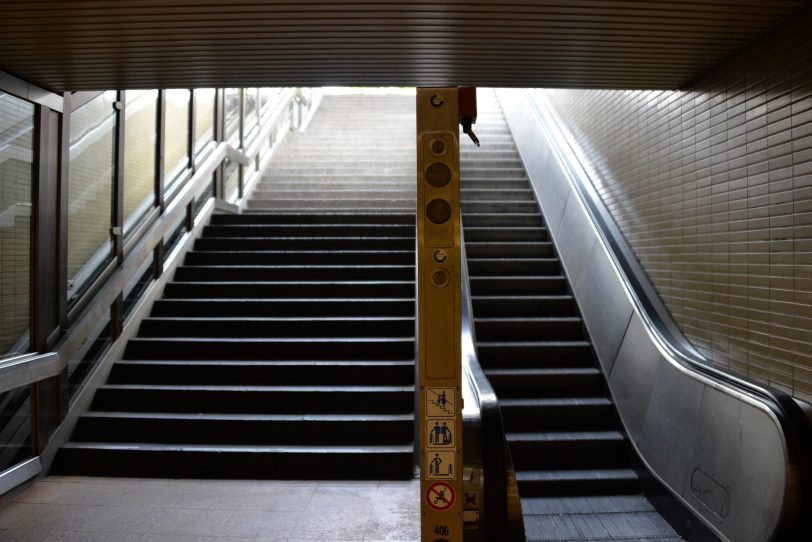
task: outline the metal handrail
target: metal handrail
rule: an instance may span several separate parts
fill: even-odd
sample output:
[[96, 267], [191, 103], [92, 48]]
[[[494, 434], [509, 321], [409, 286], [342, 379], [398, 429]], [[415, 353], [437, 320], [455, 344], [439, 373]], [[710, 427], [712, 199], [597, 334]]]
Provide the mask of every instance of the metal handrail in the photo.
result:
[[58, 375], [64, 369], [58, 352], [50, 352], [42, 354], [31, 353], [12, 357], [0, 360], [0, 394], [15, 389], [30, 385]]
[[812, 516], [804, 513], [812, 507], [812, 425], [806, 414], [792, 397], [784, 392], [716, 368], [690, 344], [674, 321], [628, 243], [581, 166], [570, 140], [561, 127], [562, 123], [545, 96], [539, 100], [529, 96], [529, 102], [539, 118], [547, 118], [552, 126], [543, 127], [550, 139], [557, 142], [555, 151], [577, 195], [583, 204], [610, 257], [614, 262], [642, 321], [656, 340], [662, 351], [673, 362], [722, 386], [754, 399], [771, 410], [780, 424], [786, 438], [787, 454], [793, 471], [790, 481], [796, 486], [788, 491], [789, 498], [783, 511], [781, 524], [775, 535], [776, 540], [795, 540], [799, 533], [808, 533], [812, 527]]
[[484, 473], [483, 504], [483, 521], [486, 540], [516, 540], [523, 536], [523, 528], [515, 524], [518, 518], [510, 510], [510, 493], [517, 493], [511, 486], [511, 481], [515, 482], [512, 461], [506, 442], [504, 426], [497, 396], [478, 359], [466, 252], [463, 232], [461, 227], [460, 234], [461, 266], [461, 323], [462, 339], [461, 343], [463, 372], [473, 392], [480, 413], [482, 462]]

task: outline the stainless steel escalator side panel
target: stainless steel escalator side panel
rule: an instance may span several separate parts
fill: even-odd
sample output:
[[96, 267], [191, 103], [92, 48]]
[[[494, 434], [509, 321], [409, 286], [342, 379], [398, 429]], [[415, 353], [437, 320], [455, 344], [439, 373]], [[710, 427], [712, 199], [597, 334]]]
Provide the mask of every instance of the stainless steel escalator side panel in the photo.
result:
[[[786, 535], [787, 518], [798, 512], [802, 491], [798, 478], [798, 446], [788, 447], [789, 428], [781, 407], [758, 392], [758, 387], [709, 367], [698, 367], [699, 354], [689, 345], [674, 324], [651, 307], [660, 301], [650, 284], [631, 283], [618, 259], [629, 256], [630, 249], [601, 231], [583, 191], [595, 191], [557, 126], [541, 90], [504, 89], [496, 91], [565, 269], [628, 435], [646, 468], [723, 540], [769, 540]], [[682, 341], [665, 339], [682, 336]]]

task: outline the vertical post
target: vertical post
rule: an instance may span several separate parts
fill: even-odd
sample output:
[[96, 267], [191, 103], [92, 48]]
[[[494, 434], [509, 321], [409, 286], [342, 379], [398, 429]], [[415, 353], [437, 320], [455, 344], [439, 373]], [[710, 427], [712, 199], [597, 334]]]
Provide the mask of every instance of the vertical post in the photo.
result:
[[[59, 282], [58, 276], [59, 272], [58, 250], [59, 244], [58, 217], [60, 197], [58, 184], [60, 167], [60, 115], [45, 106], [38, 106], [37, 118], [36, 173], [33, 189], [33, 214], [31, 282], [32, 316], [30, 350], [34, 352], [46, 352], [54, 346], [60, 320], [59, 307], [64, 284]], [[68, 403], [67, 396], [63, 391], [68, 374], [64, 370], [61, 375], [38, 382], [31, 387], [32, 445], [35, 454], [39, 454], [55, 429], [64, 417]]]
[[166, 89], [159, 90], [159, 99], [156, 132], [156, 146], [157, 144], [155, 167], [155, 184], [156, 200], [160, 209], [162, 215], [166, 209], [165, 194], [164, 162], [165, 160], [165, 144], [166, 128], [165, 124], [167, 103], [166, 96]]
[[421, 540], [425, 542], [463, 542], [462, 496], [461, 296], [460, 271], [460, 177], [458, 124], [459, 113], [457, 88], [425, 88], [417, 90], [417, 169], [418, 276], [419, 402], [421, 488]]
[[122, 264], [124, 259], [123, 240], [124, 209], [125, 141], [126, 91], [119, 91], [115, 107], [116, 111], [115, 160], [115, 170], [111, 211], [111, 233], [115, 255], [118, 265]]

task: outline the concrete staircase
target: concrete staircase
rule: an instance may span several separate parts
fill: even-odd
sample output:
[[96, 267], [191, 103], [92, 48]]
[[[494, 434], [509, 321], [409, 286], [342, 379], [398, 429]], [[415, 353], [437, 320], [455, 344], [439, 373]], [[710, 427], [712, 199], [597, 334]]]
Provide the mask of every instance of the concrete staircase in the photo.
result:
[[294, 134], [262, 180], [249, 203], [250, 212], [238, 215], [215, 215], [141, 326], [138, 337], [130, 341], [123, 359], [113, 366], [108, 382], [98, 389], [89, 411], [80, 418], [70, 442], [60, 450], [53, 472], [76, 474], [222, 478], [409, 479], [414, 473], [415, 315], [414, 96], [326, 97], [306, 132]]
[[392, 213], [415, 214], [415, 184], [416, 148], [415, 123], [415, 99], [413, 95], [351, 95], [347, 96], [325, 96], [316, 114], [305, 131], [292, 134], [255, 189], [248, 209], [260, 211]]

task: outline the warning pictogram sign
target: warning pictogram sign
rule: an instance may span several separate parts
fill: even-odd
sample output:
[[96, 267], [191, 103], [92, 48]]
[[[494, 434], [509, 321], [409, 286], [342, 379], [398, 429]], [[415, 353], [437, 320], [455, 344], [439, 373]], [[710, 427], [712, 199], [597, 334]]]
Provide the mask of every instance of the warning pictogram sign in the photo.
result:
[[455, 416], [455, 390], [452, 388], [426, 388], [426, 408], [425, 412], [427, 417], [444, 417]]
[[451, 480], [456, 478], [455, 459], [455, 451], [438, 451], [428, 450], [426, 454], [426, 459], [425, 463], [427, 470], [427, 479], [442, 479]]
[[456, 494], [454, 489], [449, 483], [443, 482], [435, 482], [428, 487], [425, 495], [428, 506], [437, 511], [444, 511], [450, 509], [453, 505], [456, 499]]
[[427, 421], [426, 435], [428, 448], [440, 448], [453, 449], [455, 446], [455, 418], [448, 418], [446, 419], [431, 419]]

